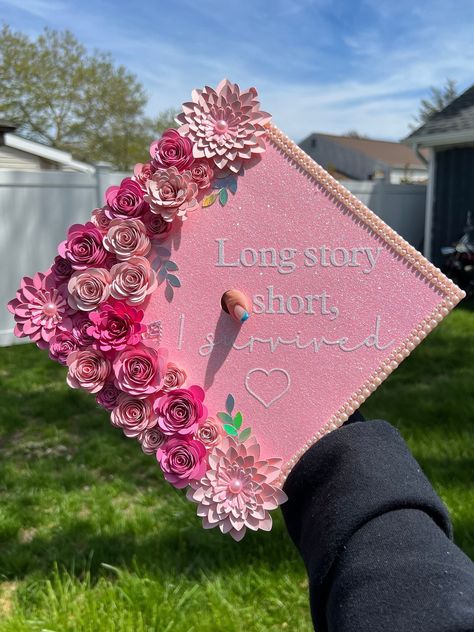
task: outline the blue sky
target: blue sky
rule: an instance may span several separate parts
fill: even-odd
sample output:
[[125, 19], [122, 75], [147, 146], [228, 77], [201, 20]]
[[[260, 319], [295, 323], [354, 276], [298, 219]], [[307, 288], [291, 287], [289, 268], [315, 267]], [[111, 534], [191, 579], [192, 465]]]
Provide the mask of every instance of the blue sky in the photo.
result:
[[150, 98], [148, 110], [153, 113], [187, 100], [192, 87], [215, 84], [225, 76], [244, 87], [255, 85], [259, 91], [263, 108], [273, 114], [275, 123], [297, 141], [313, 131], [340, 133], [353, 129], [377, 138], [399, 139], [409, 132], [408, 126], [421, 98], [427, 95], [430, 85], [442, 85], [447, 77], [457, 79], [460, 90], [474, 83], [474, 1], [418, 0], [178, 0], [139, 2], [119, 0], [0, 0], [0, 17], [13, 28], [35, 36], [45, 25], [58, 29], [68, 28], [88, 47], [110, 51], [116, 59], [138, 75]]

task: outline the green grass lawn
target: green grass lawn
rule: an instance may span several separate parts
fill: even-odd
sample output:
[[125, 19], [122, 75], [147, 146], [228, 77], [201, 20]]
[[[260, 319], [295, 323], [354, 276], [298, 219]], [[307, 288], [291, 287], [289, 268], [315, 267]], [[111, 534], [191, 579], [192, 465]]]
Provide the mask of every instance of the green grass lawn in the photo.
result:
[[[286, 630], [292, 632], [311, 631], [305, 571], [287, 535], [279, 513], [272, 533], [250, 533], [239, 545], [216, 531], [203, 531], [195, 514], [195, 506], [162, 480], [156, 462], [109, 425], [106, 413], [95, 406], [93, 398], [65, 386], [65, 371], [32, 345], [0, 349], [1, 418], [0, 422], [0, 631], [181, 632], [264, 632]], [[451, 314], [362, 407], [365, 416], [389, 419], [400, 430], [451, 512], [457, 542], [469, 555], [474, 556], [474, 497], [472, 487], [474, 464], [474, 343], [474, 312], [466, 304]]]

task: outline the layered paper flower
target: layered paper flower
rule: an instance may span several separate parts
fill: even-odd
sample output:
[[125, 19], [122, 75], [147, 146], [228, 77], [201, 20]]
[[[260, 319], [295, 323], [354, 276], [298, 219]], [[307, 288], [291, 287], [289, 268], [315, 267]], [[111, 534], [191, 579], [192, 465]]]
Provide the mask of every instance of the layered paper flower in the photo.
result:
[[181, 125], [178, 131], [192, 141], [194, 157], [198, 159], [204, 158], [211, 159], [218, 169], [228, 169], [237, 174], [244, 162], [264, 152], [265, 146], [263, 137], [266, 131], [264, 126], [272, 119], [269, 114], [261, 111], [255, 87], [242, 92], [237, 84], [233, 84], [227, 80], [222, 80], [215, 90], [209, 87], [199, 90], [193, 90], [192, 101], [183, 104], [183, 112], [175, 118]]
[[200, 441], [187, 436], [188, 437], [172, 438], [166, 441], [157, 451], [156, 455], [166, 480], [179, 489], [186, 487], [191, 482], [200, 479], [206, 470], [206, 448]]
[[126, 347], [135, 345], [140, 341], [142, 334], [146, 331], [146, 327], [141, 322], [143, 319], [143, 311], [139, 310], [119, 301], [112, 301], [100, 305], [98, 310], [90, 313], [89, 318], [91, 322], [87, 332], [94, 340], [93, 346], [103, 351], [120, 351]]
[[128, 303], [134, 305], [142, 303], [145, 299], [147, 295], [154, 291], [157, 285], [156, 275], [150, 264], [149, 260], [145, 257], [137, 256], [133, 256], [126, 260], [113, 266], [110, 271], [112, 279], [110, 291], [111, 295], [115, 298], [124, 300]]
[[67, 293], [64, 285], [57, 287], [54, 277], [50, 274], [46, 275], [38, 272], [32, 277], [23, 277], [15, 298], [8, 302], [8, 309], [13, 314], [16, 323], [14, 332], [17, 337], [28, 337], [43, 349], [48, 348], [50, 340], [61, 330], [69, 329], [72, 325], [70, 318], [72, 311], [67, 301]]
[[269, 512], [287, 500], [286, 495], [275, 483], [281, 471], [281, 459], [260, 460], [260, 448], [254, 437], [240, 443], [232, 436], [226, 436], [219, 445], [214, 448], [208, 457], [208, 469], [200, 481], [192, 481], [186, 497], [198, 504], [197, 515], [202, 517], [204, 528], [219, 527], [222, 533], [229, 533], [237, 542], [243, 538], [247, 528], [254, 530], [271, 530], [272, 520]]
[[158, 418], [158, 425], [164, 434], [169, 435], [192, 435], [197, 429], [200, 421], [207, 416], [207, 409], [203, 403], [205, 395], [204, 390], [198, 386], [192, 386], [187, 389], [184, 388], [172, 390], [154, 401], [154, 408]]
[[98, 392], [96, 396], [96, 400], [97, 404], [107, 410], [112, 411], [115, 407], [117, 403], [118, 396], [120, 395], [121, 391], [114, 386], [113, 382], [107, 381], [104, 385], [102, 389]]
[[108, 257], [108, 252], [104, 249], [102, 241], [102, 233], [92, 221], [85, 224], [76, 224], [71, 226], [68, 231], [67, 239], [57, 246], [59, 255], [69, 261], [72, 267], [76, 270], [83, 270], [89, 267], [100, 267], [104, 265]]
[[68, 373], [67, 378], [68, 385], [72, 388], [81, 388], [91, 393], [96, 393], [102, 389], [110, 372], [110, 361], [103, 355], [101, 351], [88, 348], [89, 349], [75, 351], [69, 354], [67, 358]]
[[142, 219], [149, 237], [153, 241], [162, 241], [166, 239], [173, 227], [172, 223], [164, 220], [162, 215], [149, 211], [148, 211], [143, 215]]
[[204, 422], [200, 424], [194, 436], [201, 441], [208, 449], [220, 443], [225, 434], [225, 432], [221, 423], [212, 418], [207, 418]]
[[153, 142], [150, 147], [150, 153], [152, 160], [152, 165], [158, 169], [166, 169], [169, 167], [176, 167], [178, 171], [182, 172], [190, 168], [194, 161], [193, 152], [193, 146], [189, 138], [181, 136], [178, 131], [174, 129], [168, 129], [162, 135], [160, 139]]
[[91, 311], [97, 308], [99, 304], [107, 300], [110, 294], [112, 278], [110, 272], [104, 268], [90, 268], [84, 271], [77, 271], [72, 275], [67, 287], [69, 292], [68, 300], [70, 307], [83, 311]]
[[67, 331], [61, 331], [54, 336], [50, 341], [49, 346], [49, 357], [63, 365], [67, 363], [68, 356], [74, 351], [78, 350], [79, 346], [78, 343], [73, 334]]
[[208, 161], [201, 160], [194, 163], [190, 169], [192, 178], [197, 185], [200, 190], [204, 190], [209, 188], [211, 181], [213, 177], [213, 170]]
[[153, 427], [144, 430], [138, 437], [142, 449], [145, 454], [156, 454], [157, 450], [163, 445], [168, 438], [163, 434], [159, 428]]
[[167, 365], [166, 371], [163, 383], [162, 390], [166, 392], [179, 388], [185, 383], [187, 376], [186, 372], [181, 368], [174, 363], [170, 361]]
[[150, 239], [147, 234], [145, 226], [139, 219], [114, 219], [110, 223], [107, 233], [104, 237], [104, 248], [115, 255], [120, 261], [124, 261], [134, 256], [143, 257], [149, 253], [151, 246]]
[[124, 178], [119, 186], [112, 186], [107, 189], [106, 194], [106, 198], [107, 206], [105, 210], [107, 216], [113, 219], [139, 218], [148, 206], [144, 200], [144, 193], [139, 183], [130, 178]]
[[171, 222], [176, 218], [187, 219], [187, 213], [198, 208], [198, 203], [196, 199], [198, 188], [197, 184], [193, 180], [190, 171], [185, 171], [181, 174], [176, 167], [171, 167], [167, 169], [160, 169], [146, 182], [147, 192], [145, 195], [145, 199], [149, 204], [152, 211], [161, 215], [166, 222]]
[[153, 411], [151, 403], [146, 399], [140, 399], [123, 393], [118, 396], [116, 405], [111, 414], [111, 421], [114, 426], [121, 428], [126, 436], [131, 437], [138, 437], [143, 431], [156, 425], [156, 418]]
[[146, 163], [137, 163], [134, 168], [134, 175], [133, 177], [136, 182], [138, 182], [143, 190], [146, 191], [146, 183], [150, 178], [156, 169], [150, 161]]
[[166, 367], [166, 351], [163, 349], [157, 349], [140, 343], [133, 347], [129, 347], [118, 354], [113, 363], [113, 368], [115, 376], [115, 383], [116, 387], [128, 394], [143, 398], [156, 392], [160, 389]]

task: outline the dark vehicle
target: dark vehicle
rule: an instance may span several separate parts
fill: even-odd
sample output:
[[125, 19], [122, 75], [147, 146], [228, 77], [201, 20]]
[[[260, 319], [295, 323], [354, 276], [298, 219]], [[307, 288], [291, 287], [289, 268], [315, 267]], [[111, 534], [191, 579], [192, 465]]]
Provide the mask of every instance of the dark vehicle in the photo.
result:
[[448, 276], [460, 287], [466, 292], [467, 296], [474, 296], [474, 226], [471, 222], [471, 215], [469, 212], [467, 224], [462, 237], [454, 245], [441, 248], [441, 252], [445, 256], [445, 260], [441, 270]]

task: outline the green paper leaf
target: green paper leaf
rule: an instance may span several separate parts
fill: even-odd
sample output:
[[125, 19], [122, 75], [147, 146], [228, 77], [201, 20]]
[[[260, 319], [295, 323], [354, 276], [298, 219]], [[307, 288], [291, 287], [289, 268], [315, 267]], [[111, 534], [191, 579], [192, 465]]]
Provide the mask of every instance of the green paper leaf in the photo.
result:
[[181, 283], [178, 277], [174, 275], [170, 274], [168, 274], [166, 278], [168, 284], [172, 286], [177, 288], [181, 287]]
[[224, 424], [223, 428], [229, 435], [236, 436], [238, 435], [238, 431], [237, 430], [234, 426], [226, 424]]
[[229, 413], [229, 416], [232, 412], [235, 404], [234, 398], [232, 394], [228, 394], [226, 401], [225, 407], [227, 412]]
[[241, 432], [239, 436], [239, 440], [242, 442], [249, 438], [249, 437], [251, 433], [251, 429], [252, 428], [248, 427]]
[[204, 208], [211, 206], [216, 200], [217, 199], [217, 195], [216, 192], [205, 197], [204, 198], [201, 205]]
[[221, 205], [223, 206], [227, 203], [228, 199], [228, 194], [226, 189], [224, 188], [222, 188], [219, 193], [219, 200]]
[[243, 421], [241, 412], [237, 412], [233, 420], [233, 422], [234, 426], [238, 429], [240, 429], [242, 422]]
[[163, 265], [168, 271], [176, 271], [179, 269], [177, 264], [174, 262], [170, 260], [166, 261], [165, 261]]
[[224, 423], [228, 424], [233, 425], [233, 421], [232, 417], [228, 414], [224, 412], [219, 412], [218, 414], [217, 412], [217, 417]]

